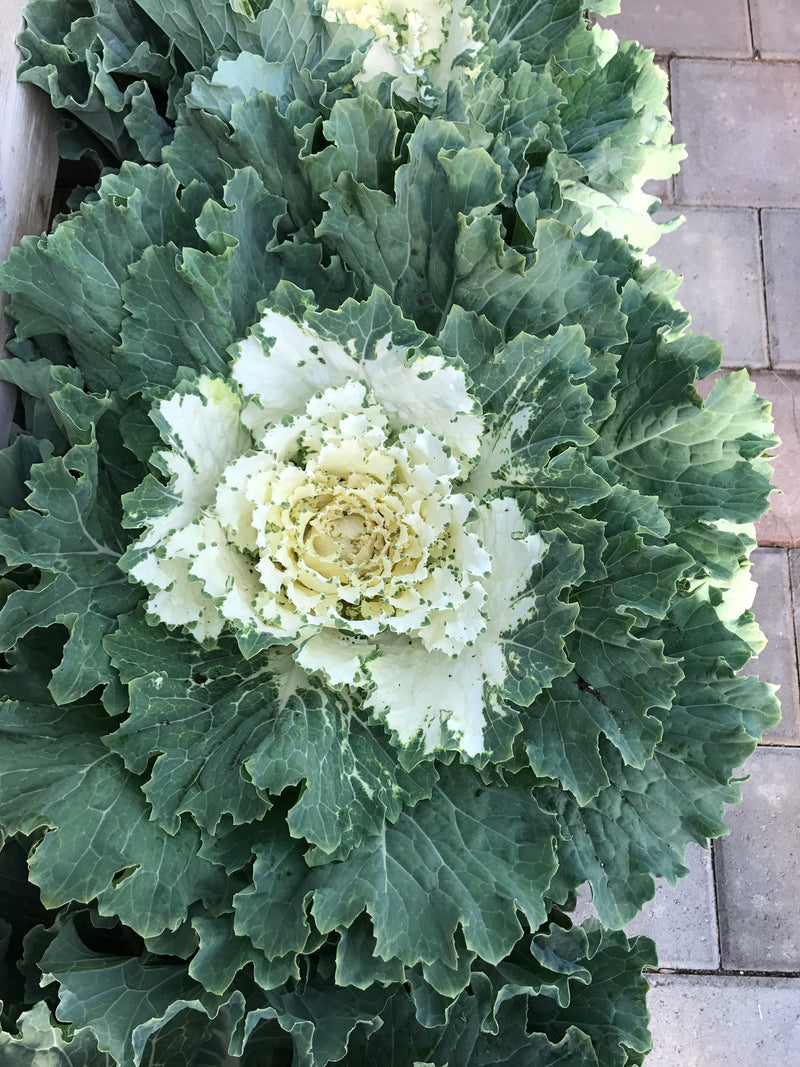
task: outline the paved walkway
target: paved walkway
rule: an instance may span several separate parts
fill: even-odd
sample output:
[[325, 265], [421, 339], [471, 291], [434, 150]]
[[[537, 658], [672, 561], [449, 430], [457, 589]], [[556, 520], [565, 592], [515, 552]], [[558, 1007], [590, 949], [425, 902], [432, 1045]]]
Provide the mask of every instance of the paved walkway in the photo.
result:
[[647, 1067], [753, 1067], [764, 1064], [800, 1067], [800, 693], [797, 682], [800, 645], [800, 0], [622, 0], [623, 14], [604, 20], [623, 39], [635, 39], [652, 48], [669, 74], [676, 139], [686, 144], [688, 156], [677, 179], [652, 190], [662, 197], [664, 217], [685, 214], [686, 224], [660, 241], [652, 251], [660, 262], [685, 276], [679, 299], [693, 315], [693, 328], [724, 340], [726, 368], [751, 368], [759, 393], [771, 401], [782, 446], [777, 456], [775, 481], [784, 495], [773, 495], [774, 511], [760, 524], [753, 571], [759, 586], [755, 610], [770, 642], [752, 669], [779, 685], [784, 721], [769, 733], [744, 770], [753, 776], [743, 788], [743, 803], [729, 811], [730, 836], [716, 841], [710, 853], [694, 847], [688, 858], [692, 873], [673, 890], [665, 886], [629, 930], [652, 935], [659, 944], [661, 971], [653, 976], [650, 1003], [655, 1048]]

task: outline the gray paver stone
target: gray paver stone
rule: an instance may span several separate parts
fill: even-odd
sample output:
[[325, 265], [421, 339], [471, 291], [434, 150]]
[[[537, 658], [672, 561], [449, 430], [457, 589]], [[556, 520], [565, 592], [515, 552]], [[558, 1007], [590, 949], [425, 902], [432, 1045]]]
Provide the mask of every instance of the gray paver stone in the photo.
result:
[[663, 204], [671, 204], [674, 200], [674, 178], [664, 179], [665, 180], [655, 179], [651, 180], [645, 183], [643, 187], [644, 192], [649, 195], [658, 197]]
[[776, 972], [800, 972], [800, 762], [800, 749], [759, 747], [744, 769], [753, 776], [743, 787], [743, 802], [728, 809], [726, 819], [732, 834], [714, 843], [722, 968]]
[[[716, 970], [719, 966], [719, 957], [714, 886], [710, 852], [693, 843], [687, 848], [685, 863], [690, 873], [673, 888], [661, 879], [657, 880], [656, 895], [625, 930], [629, 937], [645, 934], [656, 942], [660, 967], [700, 970]], [[591, 902], [588, 886], [583, 886], [579, 896], [579, 904], [573, 916], [574, 922], [579, 923], [596, 914]]]
[[755, 1067], [779, 1064], [783, 1067], [798, 1067], [800, 1045], [800, 979], [727, 976], [709, 976], [656, 974], [650, 976], [651, 986], [648, 1003], [652, 1016], [653, 1052], [646, 1060], [647, 1067]]
[[800, 696], [798, 692], [798, 680], [788, 553], [782, 549], [759, 549], [754, 553], [752, 572], [758, 587], [753, 608], [757, 620], [767, 638], [767, 645], [744, 669], [745, 673], [759, 675], [762, 680], [781, 686], [778, 694], [782, 709], [782, 720], [779, 725], [766, 733], [763, 740], [767, 744], [800, 745]]
[[[664, 235], [650, 251], [660, 264], [683, 276], [683, 284], [677, 295], [680, 302], [692, 316], [692, 329], [698, 333], [708, 333], [723, 343], [723, 365], [730, 367], [768, 367], [766, 319], [764, 307], [757, 211], [751, 209], [690, 207], [677, 206], [659, 209], [655, 216], [663, 222], [683, 213], [687, 221], [675, 230]], [[737, 270], [731, 270], [731, 264], [737, 264]]]
[[747, 0], [705, 0], [701, 3], [687, 5], [686, 0], [658, 0], [654, 3], [643, 3], [639, 0], [622, 0], [622, 13], [602, 20], [602, 24], [614, 30], [622, 40], [633, 39], [663, 55], [700, 56], [716, 56], [728, 58], [744, 58], [752, 55], [752, 49]]
[[800, 370], [800, 287], [797, 282], [800, 277], [800, 210], [763, 210], [762, 220], [771, 360], [773, 366], [782, 369]]
[[757, 393], [771, 403], [776, 432], [782, 441], [775, 454], [773, 484], [782, 492], [770, 494], [771, 508], [755, 528], [760, 545], [780, 545], [791, 548], [800, 547], [800, 378], [768, 371], [756, 371], [753, 376]]
[[658, 950], [659, 966], [669, 968], [684, 968], [698, 970], [711, 970], [719, 967], [719, 955], [715, 905], [715, 894], [710, 852], [693, 843], [688, 846], [685, 863], [690, 873], [673, 887], [659, 880], [655, 897], [626, 929], [627, 936], [645, 935], [654, 939]]
[[676, 181], [675, 195], [678, 203], [766, 207], [800, 207], [800, 161], [797, 101], [800, 97], [800, 63], [760, 63], [717, 60], [678, 59], [671, 62], [673, 116], [679, 140], [685, 142], [689, 154]]
[[800, 59], [800, 6], [796, 0], [750, 0], [753, 28], [754, 44], [763, 59]]

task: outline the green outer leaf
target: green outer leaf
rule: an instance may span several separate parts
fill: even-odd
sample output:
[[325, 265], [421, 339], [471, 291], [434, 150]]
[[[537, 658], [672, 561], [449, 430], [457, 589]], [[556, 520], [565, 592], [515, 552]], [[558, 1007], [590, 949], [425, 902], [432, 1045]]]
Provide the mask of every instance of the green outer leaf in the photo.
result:
[[514, 168], [504, 168], [504, 190], [510, 203], [515, 195], [520, 178], [524, 178], [531, 158], [554, 148], [564, 148], [559, 111], [566, 99], [546, 71], [534, 71], [526, 62], [510, 64], [502, 70], [494, 71], [484, 64], [474, 75], [450, 84], [446, 99], [446, 118], [462, 122], [473, 120], [498, 137], [493, 154], [502, 146], [509, 156]]
[[336, 953], [336, 968], [335, 975], [337, 984], [364, 989], [377, 982], [385, 985], [405, 982], [405, 968], [399, 959], [383, 960], [376, 954], [376, 943], [371, 923], [366, 914], [362, 913], [348, 926], [342, 929]]
[[[62, 928], [46, 950], [40, 962], [45, 981], [57, 980], [60, 984], [58, 1013], [80, 1034], [88, 1027], [94, 1033], [99, 1049], [109, 1053], [121, 1067], [137, 1067], [141, 1064], [147, 1039], [187, 1007], [208, 1017], [217, 1014], [221, 1002], [190, 979], [183, 967], [146, 965], [137, 959], [98, 955], [85, 947], [72, 923]], [[196, 1026], [193, 1045], [199, 1045]]]
[[360, 278], [365, 289], [376, 283], [385, 289], [403, 311], [423, 328], [436, 333], [452, 304], [454, 278], [453, 257], [462, 217], [466, 219], [486, 214], [502, 199], [501, 171], [486, 150], [486, 136], [467, 137], [462, 127], [445, 121], [422, 119], [407, 142], [409, 161], [398, 168], [395, 178], [395, 198], [358, 182], [349, 172], [343, 172], [323, 197], [330, 205], [316, 231]]
[[256, 1026], [264, 1020], [277, 1020], [282, 1028], [291, 1035], [294, 1048], [293, 1067], [315, 1067], [342, 1060], [352, 1033], [371, 1034], [380, 1024], [379, 1015], [391, 993], [376, 986], [366, 990], [343, 989], [332, 984], [327, 978], [314, 974], [294, 991], [273, 991], [266, 994], [269, 1006], [249, 1012], [232, 1043], [233, 1054], [239, 1054]]
[[503, 331], [492, 325], [486, 317], [455, 304], [451, 309], [437, 338], [437, 343], [443, 352], [453, 360], [460, 360], [473, 373], [484, 363], [489, 363], [503, 344]]
[[474, 772], [454, 766], [443, 776], [430, 801], [423, 801], [402, 816], [379, 837], [368, 839], [344, 862], [319, 867], [309, 880], [314, 892], [312, 915], [322, 932], [350, 925], [366, 906], [373, 923], [378, 955], [385, 959], [398, 958], [409, 964], [439, 960], [454, 968], [457, 959], [452, 935], [460, 923], [467, 947], [486, 959], [497, 960], [507, 952], [522, 932], [515, 914], [518, 907], [534, 928], [543, 920], [541, 897], [554, 871], [551, 848], [554, 825], [539, 809], [520, 777], [506, 787], [483, 787]]
[[10, 511], [22, 509], [28, 492], [27, 480], [33, 465], [43, 461], [49, 457], [50, 449], [48, 441], [41, 441], [32, 436], [20, 433], [10, 445], [0, 451], [0, 519], [5, 519]]
[[31, 880], [41, 888], [43, 905], [51, 909], [73, 900], [88, 901], [96, 896], [101, 914], [118, 916], [144, 936], [153, 936], [182, 922], [190, 903], [200, 897], [214, 905], [226, 884], [221, 872], [198, 858], [199, 834], [184, 826], [171, 838], [152, 822], [137, 781], [103, 745], [99, 735], [109, 727], [105, 712], [92, 705], [65, 708], [11, 701], [0, 706], [0, 731], [4, 736], [0, 766], [0, 821], [7, 833], [30, 833], [41, 828], [50, 827], [30, 858]]
[[149, 770], [149, 782], [142, 788], [157, 821], [169, 835], [178, 832], [183, 812], [191, 815], [199, 827], [213, 832], [222, 816], [229, 815], [239, 824], [260, 819], [270, 802], [242, 776], [242, 764], [248, 753], [257, 748], [275, 710], [275, 684], [267, 677], [260, 685], [257, 676], [247, 678], [247, 686], [235, 678], [216, 685], [197, 685], [159, 674], [133, 680], [129, 686], [130, 718], [105, 740], [110, 750], [122, 757], [130, 770], [143, 775], [152, 757], [158, 755]]
[[253, 975], [258, 986], [264, 990], [272, 989], [300, 976], [300, 972], [295, 954], [290, 952], [285, 956], [270, 960], [244, 936], [239, 936], [235, 933], [232, 915], [224, 914], [217, 917], [206, 915], [196, 916], [192, 921], [192, 926], [199, 938], [199, 948], [189, 964], [189, 975], [209, 991], [220, 995], [228, 991], [238, 972], [249, 964], [253, 965]]
[[252, 46], [251, 50], [256, 50], [258, 38], [251, 21], [228, 3], [217, 3], [212, 0], [172, 0], [168, 3], [163, 0], [136, 0], [137, 5], [153, 20], [185, 56], [194, 69], [198, 69], [210, 62], [216, 53], [223, 51], [235, 54], [243, 47]]
[[579, 381], [591, 373], [592, 367], [581, 327], [560, 327], [555, 335], [540, 339], [521, 334], [498, 351], [491, 362], [485, 358], [470, 368], [475, 378], [476, 392], [484, 411], [491, 412], [499, 423], [514, 422], [515, 418], [531, 411], [529, 433], [517, 435], [516, 426], [511, 441], [518, 449], [524, 446], [526, 457], [532, 465], [541, 464], [555, 447], [568, 443], [585, 446], [596, 440], [596, 434], [586, 423], [591, 405], [590, 397]]
[[303, 952], [313, 935], [305, 914], [308, 871], [304, 858], [307, 845], [291, 838], [281, 813], [273, 809], [248, 833], [243, 836], [239, 866], [244, 866], [253, 853], [255, 857], [251, 884], [234, 896], [234, 931], [237, 936], [247, 937], [271, 961]]
[[[604, 64], [594, 57], [594, 62], [582, 63], [567, 76], [561, 71], [555, 80], [566, 98], [561, 112], [567, 155], [573, 165], [580, 164], [583, 182], [617, 200], [634, 187], [637, 191], [648, 178], [667, 178], [678, 169], [678, 164], [685, 154], [682, 147], [669, 144], [674, 132], [666, 105], [667, 83], [664, 74], [653, 62], [651, 52], [633, 41], [619, 44]], [[637, 214], [645, 214], [649, 203], [645, 200], [636, 206]]]
[[[560, 327], [554, 335], [541, 339], [521, 334], [490, 357], [477, 346], [464, 346], [474, 380], [474, 390], [484, 410], [488, 430], [478, 467], [469, 484], [474, 491], [498, 490], [504, 486], [524, 487], [531, 492], [532, 510], [540, 512], [587, 505], [607, 494], [610, 488], [605, 480], [590, 470], [579, 449], [591, 444], [597, 435], [590, 425], [592, 400], [583, 381], [594, 371], [581, 327]], [[444, 344], [453, 350], [458, 343], [459, 315], [451, 314], [444, 332]]]
[[520, 46], [522, 57], [534, 66], [543, 64], [557, 53], [565, 38], [580, 26], [581, 14], [586, 5], [580, 0], [488, 0], [488, 27], [492, 38], [504, 46], [514, 42]]
[[43, 358], [30, 361], [18, 359], [4, 359], [0, 365], [0, 378], [15, 385], [30, 397], [34, 397], [46, 405], [55, 424], [54, 445], [60, 444], [58, 437], [63, 436], [66, 445], [89, 445], [93, 441], [95, 426], [112, 405], [111, 397], [88, 393], [84, 390], [82, 378], [77, 368], [53, 365], [49, 360]]
[[437, 354], [439, 350], [430, 336], [420, 331], [410, 319], [404, 315], [383, 289], [375, 285], [365, 300], [347, 299], [340, 308], [318, 311], [309, 305], [309, 293], [287, 282], [278, 285], [266, 304], [276, 311], [308, 322], [309, 326], [322, 337], [340, 343], [360, 364], [376, 358], [378, 343], [388, 337], [392, 346], [401, 349], [413, 349], [417, 355], [430, 353]]
[[559, 325], [578, 324], [584, 328], [587, 344], [594, 352], [625, 342], [625, 322], [614, 280], [602, 275], [580, 252], [570, 228], [552, 219], [540, 219], [534, 236], [535, 256], [527, 257], [506, 246], [499, 220], [493, 217], [485, 217], [461, 225], [455, 248], [455, 283], [452, 294], [454, 302], [484, 315], [510, 338], [523, 331], [538, 336], [555, 332]]
[[5, 1067], [114, 1067], [115, 1062], [109, 1055], [99, 1052], [93, 1033], [89, 1030], [83, 1030], [71, 1038], [65, 1036], [64, 1027], [58, 1024], [52, 1016], [49, 1008], [44, 1001], [39, 1001], [29, 1010], [22, 1013], [19, 1020], [20, 1034], [18, 1038], [0, 1030], [0, 1056]]
[[605, 522], [602, 580], [581, 585], [574, 594], [580, 608], [574, 632], [568, 640], [569, 655], [577, 670], [579, 686], [604, 706], [591, 713], [606, 720], [608, 736], [620, 749], [626, 761], [640, 767], [650, 756], [660, 734], [656, 723], [646, 718], [653, 708], [669, 708], [675, 687], [681, 679], [680, 654], [666, 656], [661, 641], [654, 637], [652, 620], [665, 617], [679, 580], [691, 564], [691, 556], [672, 545], [655, 542], [651, 532], [663, 532], [664, 516], [651, 500], [616, 486], [610, 496], [593, 507], [591, 514]]
[[285, 201], [266, 192], [252, 168], [238, 171], [226, 185], [224, 206], [207, 202], [196, 224], [212, 251], [153, 246], [145, 250], [139, 261], [130, 268], [130, 277], [122, 289], [127, 316], [122, 325], [119, 359], [123, 367], [121, 389], [127, 395], [141, 391], [148, 395], [174, 383], [178, 365], [213, 373], [227, 372], [227, 349], [255, 319], [257, 304], [278, 281], [278, 263], [267, 254], [275, 239], [277, 219], [284, 215]]
[[501, 687], [502, 697], [518, 705], [528, 706], [553, 680], [571, 672], [571, 664], [565, 652], [565, 642], [575, 625], [577, 614], [576, 605], [562, 602], [560, 597], [579, 580], [583, 572], [581, 547], [571, 544], [560, 532], [542, 534], [547, 549], [542, 560], [532, 568], [528, 584], [520, 593], [520, 597], [534, 596], [535, 608], [528, 620], [516, 630], [502, 635], [501, 642], [510, 672]]
[[588, 938], [588, 947], [583, 962], [591, 977], [590, 982], [572, 984], [572, 996], [568, 1005], [562, 1006], [541, 997], [529, 1002], [529, 1023], [542, 1027], [551, 1040], [557, 1040], [576, 1027], [590, 1036], [599, 1062], [605, 1067], [625, 1067], [630, 1062], [628, 1052], [648, 1053], [653, 1045], [648, 1028], [649, 1016], [645, 1001], [648, 986], [641, 969], [657, 965], [654, 943], [645, 937], [629, 941], [622, 933], [605, 931], [599, 924], [591, 920], [582, 927]]
[[524, 1010], [515, 1005], [499, 1008], [500, 1025], [497, 1033], [486, 1033], [484, 1027], [489, 983], [483, 974], [473, 974], [473, 993], [463, 993], [451, 1007], [444, 1024], [436, 1027], [421, 1026], [414, 1014], [414, 1003], [401, 987], [388, 1002], [382, 1014], [383, 1025], [375, 1034], [368, 1036], [356, 1031], [350, 1041], [349, 1055], [342, 1061], [345, 1067], [355, 1067], [374, 1062], [390, 1067], [407, 1067], [412, 1060], [415, 1067], [555, 1067], [597, 1067], [598, 1063], [588, 1036], [573, 1027], [558, 1044], [552, 1044], [544, 1034], [527, 1032]]
[[581, 808], [568, 795], [546, 788], [538, 795], [546, 808], [557, 811], [565, 832], [558, 846], [560, 867], [552, 888], [556, 898], [588, 878], [599, 919], [610, 927], [624, 927], [655, 892], [655, 876], [673, 883], [687, 871], [681, 863], [689, 840], [706, 846], [708, 838], [727, 833], [724, 820], [725, 805], [737, 802], [741, 794], [733, 772], [749, 757], [763, 731], [778, 722], [779, 710], [773, 688], [753, 677], [716, 676], [705, 654], [731, 655], [743, 642], [720, 623], [712, 607], [689, 600], [676, 605], [664, 631], [668, 642], [698, 650], [686, 662], [687, 676], [679, 685], [670, 709], [654, 708], [654, 716], [662, 721], [663, 737], [653, 756], [641, 769], [624, 765], [615, 750], [606, 743], [600, 753], [612, 784]]
[[308, 172], [311, 186], [316, 196], [321, 196], [332, 187], [340, 173], [348, 172], [355, 182], [371, 188], [389, 192], [393, 189], [396, 164], [396, 151], [399, 132], [397, 115], [392, 109], [383, 107], [371, 97], [365, 95], [354, 98], [338, 100], [332, 108], [330, 118], [323, 123], [323, 132], [330, 145], [321, 151], [301, 158], [301, 166]]
[[[366, 728], [343, 696], [317, 689], [284, 653], [261, 655], [250, 661], [243, 660], [233, 639], [223, 638], [215, 649], [204, 652], [193, 640], [151, 626], [135, 615], [121, 619], [118, 631], [105, 644], [130, 693], [130, 717], [104, 741], [135, 774], [150, 774], [144, 791], [155, 817], [168, 833], [177, 832], [181, 813], [189, 812], [201, 828], [214, 834], [222, 817], [228, 815], [238, 824], [257, 821], [269, 807], [268, 793], [281, 794], [288, 786], [303, 783], [303, 790], [288, 815], [289, 830], [329, 853], [354, 847], [364, 836], [381, 833], [385, 819], [396, 820], [403, 806], [430, 796], [437, 774], [430, 762], [409, 773], [398, 767], [395, 750], [383, 739], [380, 727]], [[171, 650], [168, 660], [164, 654], [165, 641]]]
[[561, 1008], [568, 1006], [578, 985], [588, 985], [592, 980], [592, 975], [586, 964], [589, 945], [585, 931], [579, 925], [566, 929], [554, 923], [550, 923], [535, 934], [518, 942], [511, 954], [494, 968], [486, 972], [492, 980], [498, 993], [495, 1008], [518, 996], [544, 996], [551, 999]]
[[258, 788], [277, 794], [300, 781], [305, 785], [298, 801], [289, 812], [286, 822], [293, 837], [304, 838], [324, 852], [341, 854], [373, 835], [381, 834], [386, 821], [395, 822], [404, 808], [430, 796], [438, 777], [432, 763], [423, 763], [408, 773], [398, 766], [396, 752], [383, 738], [380, 726], [365, 726], [353, 708], [336, 693], [307, 689], [292, 697], [270, 722], [268, 732], [244, 765], [247, 773]]
[[[319, 79], [345, 80], [357, 71], [353, 53], [364, 51], [370, 36], [354, 27], [331, 24], [321, 18], [315, 4], [290, 0], [276, 0], [257, 13], [254, 20], [237, 9], [245, 5], [223, 4], [209, 0], [137, 0], [137, 4], [158, 24], [186, 57], [194, 69], [202, 69], [219, 54], [236, 55], [242, 50], [262, 55], [270, 62], [292, 63], [300, 70], [306, 69]], [[252, 4], [256, 10], [263, 5]]]
[[285, 199], [286, 219], [282, 220], [281, 231], [286, 234], [306, 229], [320, 217], [324, 205], [313, 194], [307, 174], [300, 164], [301, 152], [314, 133], [314, 113], [305, 108], [298, 117], [290, 107], [285, 115], [281, 113], [278, 101], [269, 92], [261, 92], [231, 106], [229, 122], [204, 110], [187, 112], [190, 125], [178, 126], [173, 144], [164, 151], [165, 159], [185, 184], [199, 180], [218, 196], [232, 170], [252, 168], [260, 179], [267, 193]]
[[526, 723], [525, 740], [531, 764], [538, 774], [556, 777], [584, 804], [609, 782], [596, 746], [601, 732], [617, 747], [626, 763], [640, 768], [650, 759], [661, 736], [661, 726], [652, 709], [669, 707], [675, 688], [683, 676], [680, 651], [667, 655], [653, 622], [666, 616], [679, 581], [692, 564], [691, 557], [681, 549], [660, 540], [667, 529], [667, 520], [651, 498], [641, 497], [617, 485], [609, 496], [593, 507], [589, 514], [603, 522], [604, 536], [599, 572], [594, 581], [581, 583], [572, 593], [579, 610], [573, 633], [567, 639], [569, 657], [577, 672], [569, 682], [559, 682], [552, 693], [543, 695]]
[[17, 337], [30, 337], [42, 333], [56, 333], [65, 336], [90, 388], [117, 390], [120, 380], [114, 349], [117, 344], [123, 313], [120, 287], [130, 267], [150, 245], [163, 243], [165, 233], [182, 244], [197, 244], [191, 205], [185, 210], [178, 198], [178, 183], [169, 167], [138, 167], [126, 162], [118, 175], [110, 175], [101, 182], [98, 200], [83, 203], [78, 211], [61, 222], [49, 237], [27, 237], [0, 268], [0, 285], [10, 296], [9, 313], [20, 322]]
[[256, 854], [252, 885], [234, 897], [235, 931], [273, 959], [303, 951], [311, 932], [305, 910], [308, 904], [316, 927], [324, 933], [349, 927], [365, 909], [372, 919], [377, 956], [409, 964], [440, 961], [455, 971], [458, 961], [454, 937], [460, 923], [468, 951], [499, 960], [521, 935], [515, 911], [519, 908], [534, 927], [541, 921], [543, 896], [553, 873], [553, 833], [556, 823], [543, 814], [519, 776], [507, 787], [484, 786], [477, 775], [467, 768], [451, 768], [430, 799], [419, 802], [413, 810], [405, 809], [394, 825], [388, 824], [380, 836], [367, 839], [346, 858], [308, 869], [304, 845], [289, 838], [284, 822], [272, 811], [239, 844], [240, 860], [230, 859], [230, 866], [243, 866], [251, 850]]
[[[25, 8], [26, 27], [17, 40], [24, 58], [18, 72], [19, 81], [33, 83], [49, 93], [54, 108], [73, 114], [119, 160], [125, 159], [159, 161], [162, 139], [168, 135], [169, 126], [157, 111], [151, 89], [161, 93], [176, 89], [181, 77], [168, 57], [170, 44], [132, 0], [106, 0], [102, 5], [71, 2], [54, 4], [35, 0]], [[92, 143], [84, 133], [82, 141]]]
[[55, 669], [49, 686], [56, 702], [66, 704], [109, 682], [108, 659], [99, 651], [103, 636], [112, 629], [118, 612], [129, 610], [140, 597], [116, 565], [120, 549], [98, 493], [97, 444], [76, 445], [63, 457], [55, 457], [32, 467], [27, 509], [0, 521], [0, 550], [10, 565], [36, 565], [43, 573], [37, 588], [12, 593], [0, 613], [0, 647], [6, 650], [31, 629], [61, 623], [71, 631], [61, 663]]
[[264, 9], [257, 19], [260, 48], [255, 50], [272, 62], [293, 63], [299, 71], [308, 71], [315, 79], [326, 80], [334, 85], [346, 85], [361, 69], [364, 54], [372, 39], [372, 34], [349, 24], [331, 23], [319, 17], [319, 7], [314, 1], [274, 0], [268, 4], [261, 0], [257, 0]]
[[629, 339], [619, 363], [619, 385], [615, 391], [616, 405], [613, 415], [604, 422], [595, 448], [609, 468], [597, 467], [646, 495], [656, 496], [669, 518], [678, 544], [684, 531], [691, 535], [698, 525], [723, 519], [736, 523], [752, 523], [763, 513], [769, 488], [769, 464], [760, 456], [776, 443], [769, 420], [769, 404], [755, 396], [746, 372], [736, 372], [719, 379], [704, 403], [693, 387], [696, 372], [705, 376], [718, 364], [719, 346], [707, 338], [678, 333], [686, 321], [674, 312], [665, 290], [667, 281], [657, 274], [645, 278], [642, 286], [630, 280], [623, 291], [623, 308], [628, 315]]
[[[223, 635], [212, 649], [205, 648], [189, 635], [181, 632], [170, 632], [160, 625], [155, 626], [146, 621], [143, 605], [138, 611], [120, 616], [115, 633], [106, 638], [104, 645], [123, 683], [128, 684], [134, 680], [160, 674], [173, 678], [202, 685], [202, 678], [213, 680], [229, 679], [232, 684], [240, 678], [239, 672], [245, 666], [234, 637]], [[168, 659], [164, 654], [164, 644], [168, 639], [170, 652]]]
[[561, 678], [554, 681], [533, 704], [524, 720], [523, 737], [530, 766], [537, 776], [555, 778], [571, 791], [580, 805], [585, 805], [610, 783], [599, 752], [599, 736], [605, 732], [619, 732], [605, 705], [580, 689], [575, 678]]
[[25, 979], [21, 971], [24, 939], [38, 924], [49, 921], [50, 917], [41, 903], [38, 889], [28, 879], [26, 843], [12, 838], [4, 841], [0, 850], [0, 1007], [3, 1025], [13, 1024], [19, 1006], [31, 1000], [25, 996]]

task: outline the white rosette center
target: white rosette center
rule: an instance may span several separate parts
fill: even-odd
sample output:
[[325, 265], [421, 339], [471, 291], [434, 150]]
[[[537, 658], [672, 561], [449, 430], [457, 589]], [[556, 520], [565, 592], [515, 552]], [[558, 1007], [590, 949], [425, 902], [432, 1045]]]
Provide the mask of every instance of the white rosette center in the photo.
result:
[[[250, 554], [260, 586], [260, 623], [268, 627], [276, 612], [295, 619], [293, 639], [306, 641], [299, 658], [308, 669], [324, 671], [331, 683], [356, 682], [357, 665], [347, 674], [328, 668], [323, 654], [317, 663], [313, 650], [326, 648], [326, 642], [313, 643], [314, 632], [326, 627], [360, 637], [373, 637], [385, 629], [405, 634], [425, 627], [425, 639], [442, 648], [453, 644], [449, 617], [468, 612], [473, 635], [484, 627], [480, 607], [485, 597], [481, 580], [491, 570], [491, 561], [476, 535], [464, 529], [473, 505], [451, 485], [462, 469], [448, 448], [428, 431], [409, 427], [395, 432], [367, 382], [352, 380], [311, 397], [304, 412], [265, 429], [256, 449], [249, 451], [225, 470], [213, 509], [229, 539]], [[456, 628], [463, 634], [466, 625], [463, 617]], [[366, 646], [364, 659], [375, 650]]]

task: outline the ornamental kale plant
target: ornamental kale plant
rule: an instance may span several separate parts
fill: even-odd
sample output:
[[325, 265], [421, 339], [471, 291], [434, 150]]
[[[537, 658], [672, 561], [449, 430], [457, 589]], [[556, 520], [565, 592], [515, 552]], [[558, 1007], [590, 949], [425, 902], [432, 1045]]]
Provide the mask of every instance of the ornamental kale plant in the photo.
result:
[[[642, 182], [676, 167], [661, 77], [648, 52], [587, 24], [580, 1], [332, 5], [310, 0], [32, 0], [20, 76], [44, 87], [67, 118], [61, 148], [102, 168], [97, 186], [78, 188], [49, 236], [25, 239], [0, 272], [17, 330], [0, 375], [20, 388], [19, 420], [0, 462], [1, 644], [6, 656], [0, 712], [0, 879], [3, 883], [2, 1062], [140, 1066], [392, 1064], [447, 1067], [641, 1064], [650, 1047], [642, 970], [657, 963], [651, 942], [621, 933], [663, 879], [677, 880], [687, 845], [724, 833], [723, 807], [740, 796], [734, 773], [778, 715], [772, 686], [737, 672], [763, 643], [752, 616], [748, 557], [769, 490], [769, 411], [742, 372], [719, 378], [704, 401], [694, 386], [719, 366], [719, 344], [688, 332], [674, 277], [641, 256], [659, 234]], [[578, 889], [588, 882], [599, 919], [573, 924]]]

